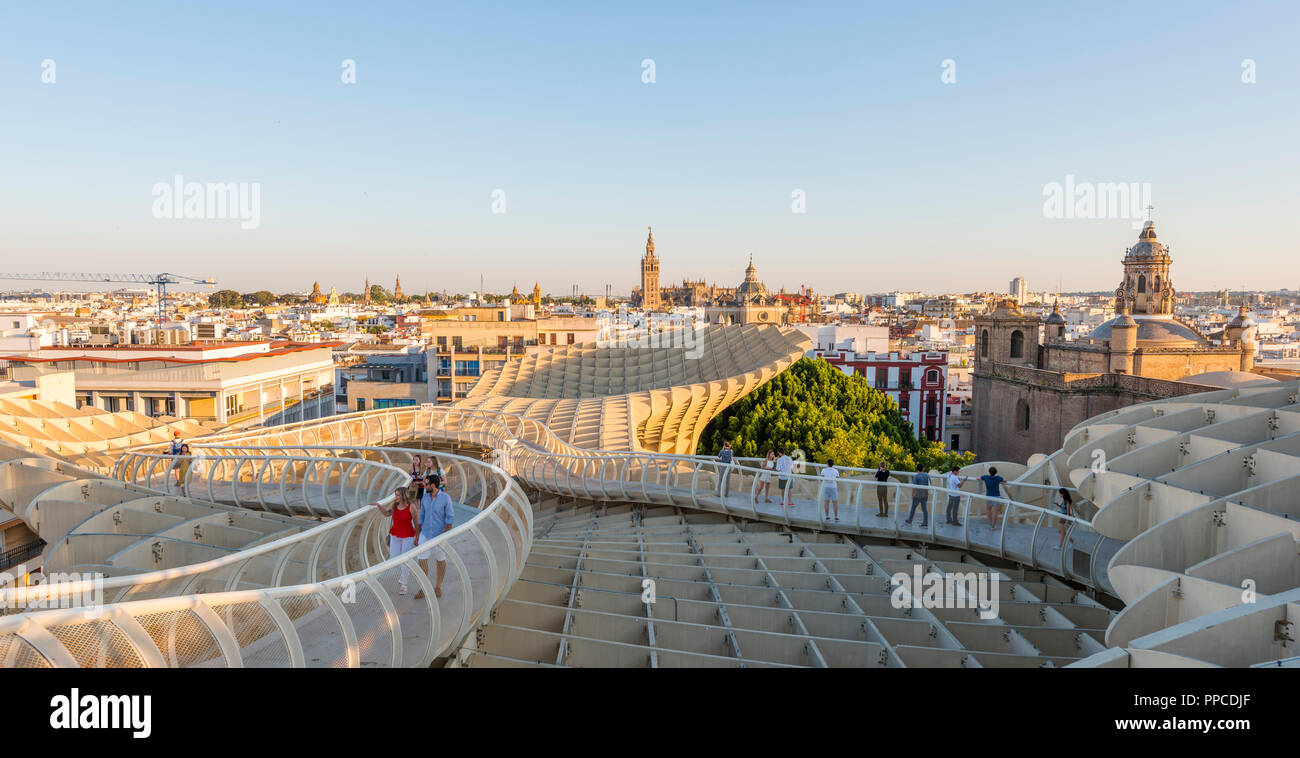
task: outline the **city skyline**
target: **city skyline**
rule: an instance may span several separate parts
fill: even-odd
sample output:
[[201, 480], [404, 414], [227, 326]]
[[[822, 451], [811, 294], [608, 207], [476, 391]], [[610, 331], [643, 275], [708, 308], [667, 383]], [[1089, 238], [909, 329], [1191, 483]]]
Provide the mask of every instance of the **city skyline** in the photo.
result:
[[[833, 4], [810, 10], [771, 5], [701, 9], [670, 3], [646, 13], [581, 5], [551, 16], [536, 10], [427, 9], [417, 4], [302, 14], [294, 7], [246, 7], [258, 26], [210, 9], [82, 6], [78, 20], [44, 10], [0, 13], [13, 38], [0, 48], [0, 93], [22, 117], [0, 127], [7, 143], [23, 146], [6, 161], [10, 180], [0, 192], [11, 269], [170, 271], [217, 278], [223, 288], [294, 291], [310, 280], [339, 283], [400, 272], [412, 291], [471, 290], [505, 291], [525, 279], [554, 294], [632, 290], [645, 225], [657, 229], [665, 283], [690, 278], [735, 287], [750, 255], [771, 289], [996, 291], [1015, 275], [1027, 278], [1030, 290], [1106, 290], [1110, 271], [1136, 236], [1132, 218], [1049, 218], [1050, 185], [1148, 185], [1157, 225], [1178, 256], [1177, 281], [1186, 290], [1275, 288], [1296, 230], [1289, 209], [1300, 159], [1285, 147], [1299, 111], [1291, 96], [1300, 68], [1289, 53], [1285, 6], [1189, 9], [1165, 2], [1112, 14], [1030, 8], [926, 11]], [[154, 188], [174, 180], [259, 186], [258, 224], [159, 215]]]

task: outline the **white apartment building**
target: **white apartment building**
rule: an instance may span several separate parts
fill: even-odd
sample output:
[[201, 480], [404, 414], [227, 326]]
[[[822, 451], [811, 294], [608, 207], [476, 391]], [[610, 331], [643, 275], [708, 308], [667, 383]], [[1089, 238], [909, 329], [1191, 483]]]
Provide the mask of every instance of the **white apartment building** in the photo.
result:
[[10, 366], [11, 378], [18, 382], [57, 372], [73, 372], [77, 406], [90, 406], [112, 412], [130, 410], [149, 415], [213, 420], [225, 424], [264, 418], [333, 384], [332, 349], [339, 343], [243, 342], [219, 342], [187, 345], [125, 345], [106, 347], [55, 347], [14, 355], [0, 355]]

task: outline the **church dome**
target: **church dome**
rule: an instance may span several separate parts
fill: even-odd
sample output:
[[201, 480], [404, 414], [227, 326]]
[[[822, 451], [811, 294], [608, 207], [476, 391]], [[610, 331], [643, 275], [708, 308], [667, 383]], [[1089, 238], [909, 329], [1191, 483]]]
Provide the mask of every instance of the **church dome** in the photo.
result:
[[1063, 316], [1059, 313], [1059, 309], [1058, 305], [1054, 304], [1052, 312], [1045, 320], [1045, 324], [1062, 325], [1066, 323], [1066, 321]]
[[764, 285], [758, 280], [756, 270], [751, 256], [747, 267], [745, 270], [745, 276], [744, 281], [736, 288], [736, 297], [740, 300], [750, 300], [765, 297], [767, 293]]
[[1158, 241], [1153, 222], [1149, 220], [1144, 223], [1136, 245], [1128, 249], [1126, 257], [1131, 258], [1151, 258], [1167, 256], [1168, 252], [1164, 245]]
[[1203, 338], [1193, 330], [1175, 319], [1167, 317], [1140, 317], [1135, 319], [1127, 314], [1122, 314], [1094, 328], [1088, 339], [1104, 341], [1112, 339], [1112, 331], [1115, 326], [1137, 326], [1137, 341], [1140, 346], [1144, 344], [1154, 347], [1184, 347], [1203, 346], [1207, 344]]
[[1236, 316], [1226, 326], [1233, 327], [1247, 328], [1257, 326], [1257, 323], [1244, 305], [1243, 305]]

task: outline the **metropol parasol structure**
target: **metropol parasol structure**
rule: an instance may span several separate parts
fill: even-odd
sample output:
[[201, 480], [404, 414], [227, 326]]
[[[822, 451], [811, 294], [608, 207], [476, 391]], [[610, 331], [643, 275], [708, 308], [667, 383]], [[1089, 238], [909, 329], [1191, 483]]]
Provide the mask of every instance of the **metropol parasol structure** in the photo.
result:
[[[485, 375], [466, 398], [451, 404], [353, 413], [279, 426], [188, 435], [194, 457], [182, 469], [164, 447], [169, 435], [109, 413], [89, 421], [84, 411], [36, 401], [0, 405], [0, 510], [25, 522], [46, 543], [36, 563], [45, 582], [0, 574], [0, 667], [710, 666], [1097, 667], [1298, 666], [1295, 623], [1300, 616], [1300, 381], [1244, 386], [1134, 405], [1089, 419], [1069, 432], [1061, 449], [1035, 455], [1027, 462], [980, 462], [961, 473], [977, 476], [994, 464], [1008, 481], [1006, 500], [992, 501], [968, 481], [959, 492], [913, 485], [905, 471], [879, 486], [870, 471], [844, 468], [836, 484], [838, 519], [824, 510], [821, 462], [802, 462], [789, 479], [787, 508], [757, 461], [693, 455], [703, 429], [718, 413], [804, 356], [809, 340], [796, 330], [772, 326], [711, 326], [688, 335], [687, 345], [636, 343], [543, 351]], [[455, 528], [397, 558], [387, 552], [388, 521], [376, 507], [409, 483], [413, 455], [436, 455], [457, 511]], [[952, 596], [938, 604], [900, 596], [896, 575], [962, 574], [993, 578], [993, 597]], [[918, 492], [936, 514], [955, 494], [960, 523], [908, 523], [903, 512]], [[420, 565], [437, 548], [448, 558], [440, 593]], [[1064, 517], [1051, 504], [1061, 486], [1073, 492], [1076, 514]], [[878, 515], [876, 486], [885, 488], [889, 515]], [[423, 592], [399, 591], [403, 569]], [[86, 436], [91, 421], [121, 433]], [[1000, 521], [986, 519], [989, 503], [1004, 505]]]

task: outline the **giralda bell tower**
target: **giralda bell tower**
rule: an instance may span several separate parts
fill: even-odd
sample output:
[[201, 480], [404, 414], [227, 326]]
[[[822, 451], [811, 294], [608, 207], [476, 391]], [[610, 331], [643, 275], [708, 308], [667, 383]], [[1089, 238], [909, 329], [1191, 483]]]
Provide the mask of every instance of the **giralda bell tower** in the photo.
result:
[[646, 310], [657, 310], [662, 306], [660, 284], [659, 260], [655, 255], [652, 229], [648, 227], [649, 233], [645, 250], [645, 254], [641, 260], [641, 282], [642, 308]]

